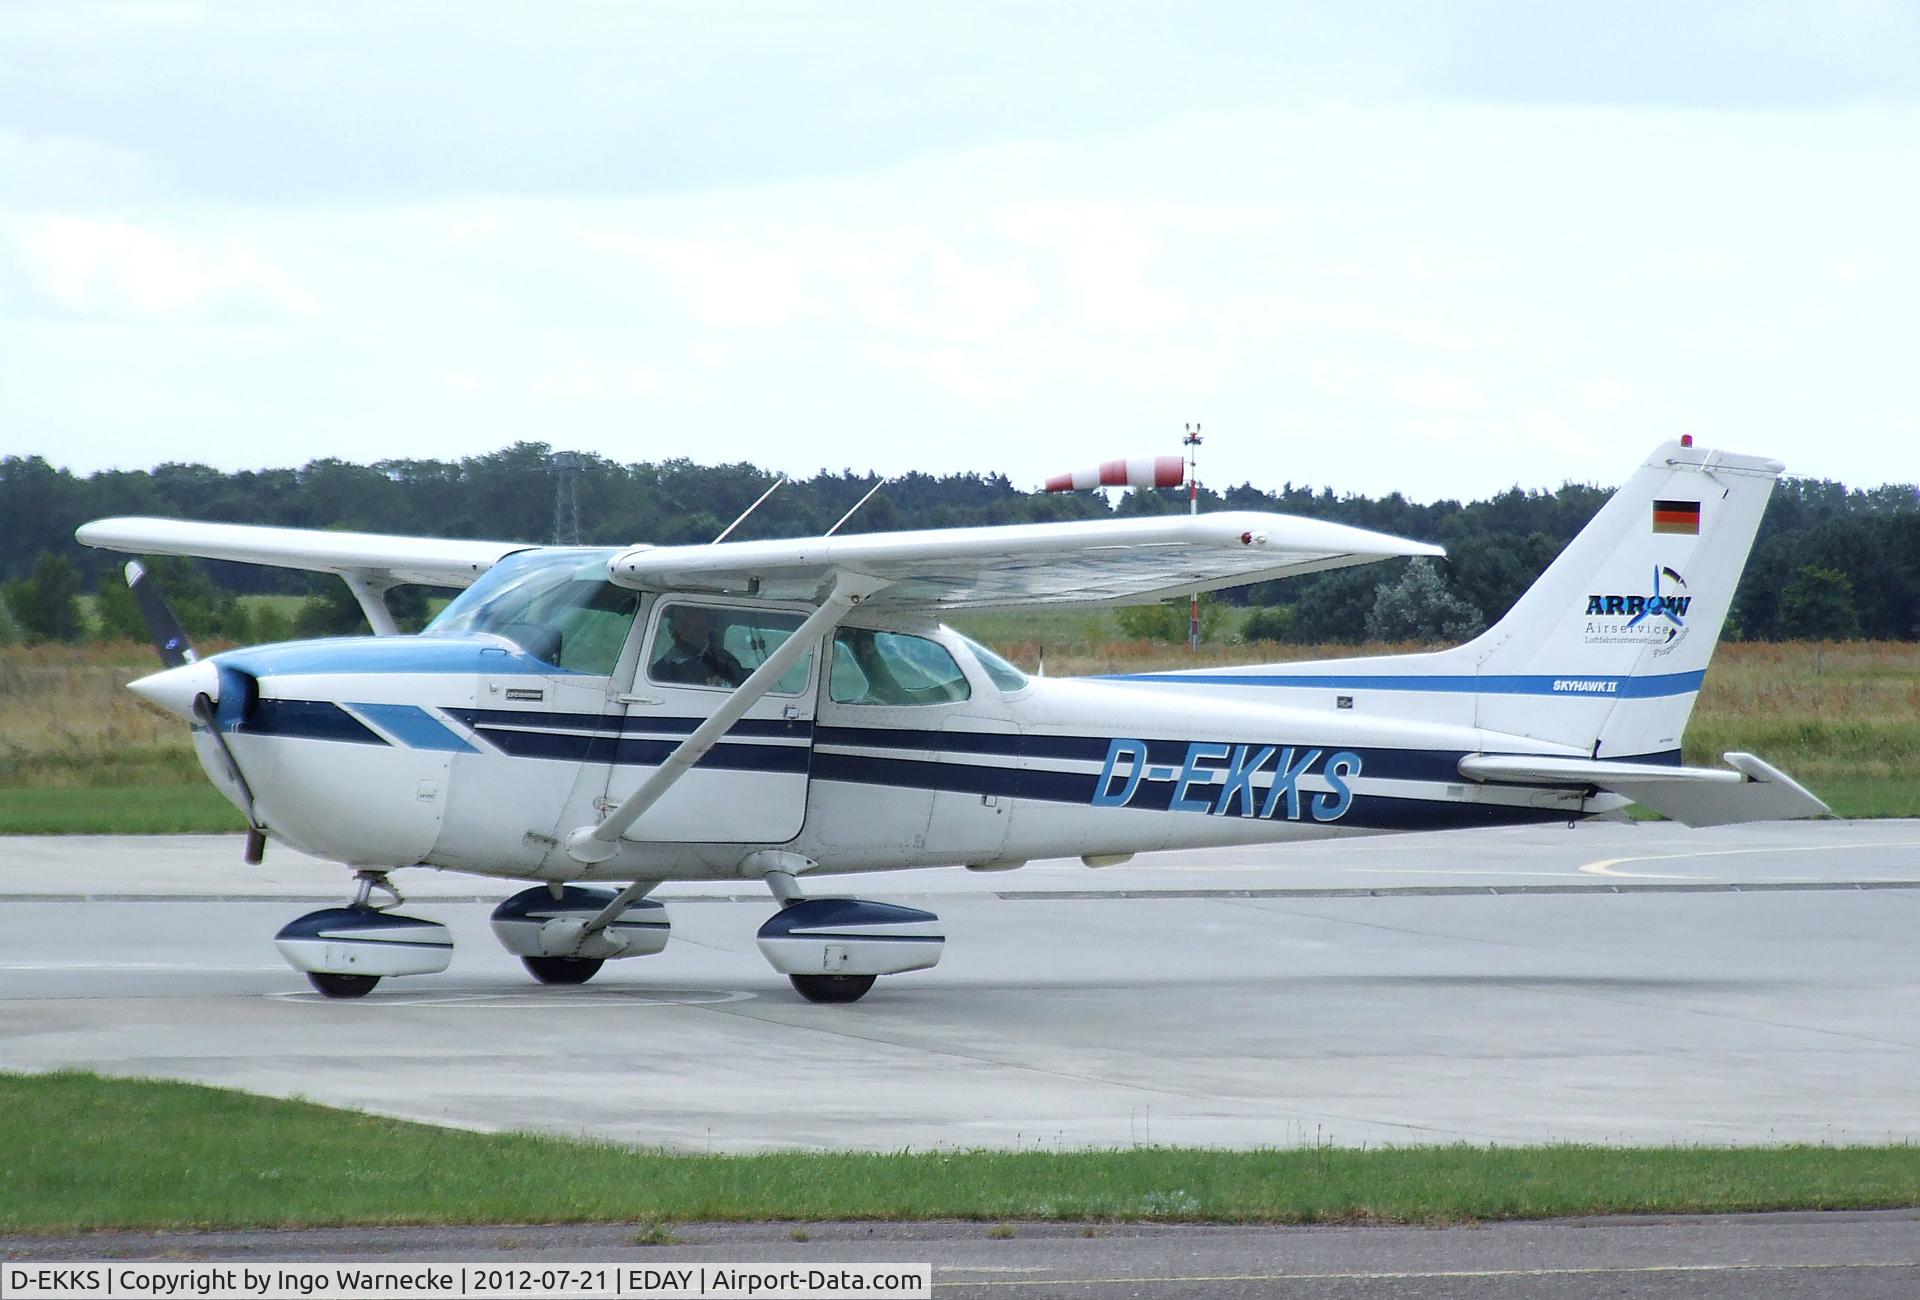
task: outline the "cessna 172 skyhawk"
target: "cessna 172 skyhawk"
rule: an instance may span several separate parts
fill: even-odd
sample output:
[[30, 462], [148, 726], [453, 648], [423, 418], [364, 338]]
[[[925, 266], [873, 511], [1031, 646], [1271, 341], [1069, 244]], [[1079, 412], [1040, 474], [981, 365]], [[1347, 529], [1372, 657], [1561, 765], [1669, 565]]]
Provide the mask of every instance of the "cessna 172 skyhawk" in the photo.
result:
[[[581, 983], [609, 959], [660, 953], [671, 934], [665, 905], [644, 896], [665, 880], [762, 880], [782, 906], [758, 933], [760, 951], [808, 999], [854, 1001], [881, 975], [932, 967], [945, 942], [936, 915], [902, 906], [810, 893], [825, 876], [949, 864], [990, 870], [1061, 855], [1104, 866], [1141, 851], [1596, 817], [1638, 802], [1691, 826], [1814, 815], [1825, 805], [1753, 755], [1727, 754], [1727, 769], [1680, 766], [1682, 734], [1780, 464], [1681, 443], [1661, 445], [1499, 623], [1467, 645], [1434, 653], [1077, 679], [1035, 679], [939, 622], [950, 611], [1071, 603], [1124, 605], [1398, 556], [1439, 555], [1440, 548], [1308, 518], [1240, 512], [680, 546], [561, 548], [129, 518], [85, 524], [80, 541], [125, 552], [205, 557], [336, 573], [350, 585], [377, 636], [239, 648], [198, 660], [148, 579], [128, 568], [168, 667], [131, 688], [189, 721], [204, 770], [250, 820], [249, 858], [271, 837], [356, 869], [354, 901], [292, 921], [276, 943], [324, 994], [358, 997], [383, 977], [445, 970], [453, 942], [443, 925], [397, 914], [388, 872], [415, 864], [535, 883], [493, 912], [495, 934], [544, 983]], [[403, 582], [467, 588], [423, 632], [400, 636], [383, 597]]]

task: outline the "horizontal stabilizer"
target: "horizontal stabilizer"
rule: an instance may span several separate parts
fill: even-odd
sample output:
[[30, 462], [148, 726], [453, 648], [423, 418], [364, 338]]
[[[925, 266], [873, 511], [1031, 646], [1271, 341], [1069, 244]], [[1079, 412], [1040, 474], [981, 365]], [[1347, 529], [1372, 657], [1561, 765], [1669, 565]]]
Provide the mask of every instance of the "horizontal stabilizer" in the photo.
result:
[[1483, 782], [1598, 788], [1624, 796], [1683, 825], [1699, 827], [1812, 817], [1830, 812], [1827, 805], [1791, 778], [1752, 754], [1734, 752], [1723, 755], [1731, 769], [1675, 767], [1627, 762], [1545, 756], [1473, 754], [1462, 758], [1457, 766], [1463, 776]]

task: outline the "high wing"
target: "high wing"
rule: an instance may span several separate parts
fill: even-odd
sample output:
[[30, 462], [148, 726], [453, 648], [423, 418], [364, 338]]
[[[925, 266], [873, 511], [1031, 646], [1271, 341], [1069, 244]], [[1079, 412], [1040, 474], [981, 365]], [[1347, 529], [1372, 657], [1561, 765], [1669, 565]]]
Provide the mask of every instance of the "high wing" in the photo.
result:
[[[1443, 548], [1325, 521], [1260, 512], [1223, 513], [911, 531], [684, 546], [634, 547], [615, 553], [608, 564], [611, 581], [636, 589], [699, 591], [818, 603], [844, 578], [862, 579], [868, 605], [933, 611], [1058, 604], [1117, 605], [1151, 603], [1171, 596], [1287, 577], [1398, 556], [1439, 556]], [[133, 554], [182, 555], [326, 572], [379, 589], [406, 583], [462, 588], [525, 543], [396, 536], [134, 517], [95, 520], [76, 531], [81, 543]]]
[[75, 535], [82, 544], [138, 555], [179, 555], [323, 572], [373, 583], [376, 587], [409, 584], [464, 588], [505, 555], [528, 548], [526, 543], [411, 537], [139, 517], [119, 517], [94, 521], [81, 526]]
[[864, 604], [904, 609], [947, 610], [1065, 604], [1106, 605], [1143, 604], [1190, 592], [1242, 585], [1400, 556], [1439, 556], [1443, 548], [1320, 520], [1257, 512], [1222, 513], [895, 532], [693, 546], [634, 547], [612, 559], [611, 578], [620, 585], [647, 590], [690, 590], [811, 602], [823, 600], [842, 576], [872, 580]]

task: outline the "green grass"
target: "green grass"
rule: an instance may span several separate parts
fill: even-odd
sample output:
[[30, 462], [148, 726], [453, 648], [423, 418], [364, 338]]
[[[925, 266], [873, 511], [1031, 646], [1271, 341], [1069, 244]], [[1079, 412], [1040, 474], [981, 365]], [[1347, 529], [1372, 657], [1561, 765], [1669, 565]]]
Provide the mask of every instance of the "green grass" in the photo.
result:
[[0, 834], [153, 834], [237, 832], [246, 830], [245, 817], [201, 777], [192, 784], [75, 786], [0, 788]]
[[1247, 1152], [1152, 1148], [1112, 1151], [974, 1151], [884, 1154], [791, 1152], [742, 1156], [680, 1155], [518, 1134], [485, 1136], [188, 1084], [63, 1074], [0, 1076], [0, 1231], [57, 1232], [115, 1227], [188, 1228], [398, 1223], [641, 1222], [964, 1218], [985, 1221], [1447, 1222], [1603, 1213], [1885, 1208], [1920, 1205], [1920, 1147], [1624, 1148], [1569, 1146], [1487, 1148], [1463, 1146], [1362, 1150], [1323, 1147]]
[[1009, 647], [1028, 642], [1043, 643], [1051, 649], [1066, 647], [1084, 650], [1118, 636], [1112, 614], [1104, 610], [1060, 609], [1028, 610], [963, 614], [950, 620], [952, 627], [968, 636], [991, 645]]
[[1869, 818], [1912, 817], [1920, 813], [1920, 780], [1901, 776], [1879, 777], [1844, 776], [1804, 779], [1797, 773], [1790, 773], [1830, 806], [1836, 816], [1843, 818]]

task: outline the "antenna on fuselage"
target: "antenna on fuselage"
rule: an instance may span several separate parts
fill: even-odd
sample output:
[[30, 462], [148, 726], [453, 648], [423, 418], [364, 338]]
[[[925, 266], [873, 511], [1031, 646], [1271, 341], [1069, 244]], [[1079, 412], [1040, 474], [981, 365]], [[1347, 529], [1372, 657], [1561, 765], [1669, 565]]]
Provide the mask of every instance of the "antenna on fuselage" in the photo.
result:
[[886, 479], [882, 478], [876, 482], [868, 492], [832, 526], [822, 536], [831, 536], [836, 532], [846, 523], [885, 485]]
[[789, 480], [783, 475], [761, 494], [757, 499], [717, 536], [713, 540], [713, 545], [723, 541], [781, 486]]

